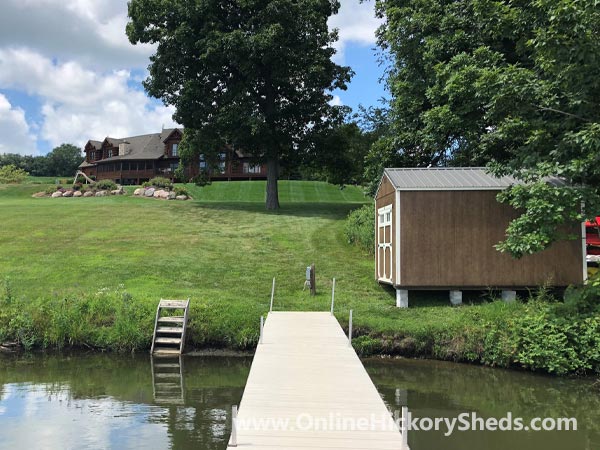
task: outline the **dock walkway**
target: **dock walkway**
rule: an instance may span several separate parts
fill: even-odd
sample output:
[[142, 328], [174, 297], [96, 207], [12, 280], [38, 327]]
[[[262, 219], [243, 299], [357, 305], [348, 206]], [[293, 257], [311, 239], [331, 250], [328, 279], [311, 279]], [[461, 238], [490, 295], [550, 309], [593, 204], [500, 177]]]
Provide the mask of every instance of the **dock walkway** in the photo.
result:
[[290, 450], [313, 449], [408, 449], [401, 432], [335, 317], [329, 313], [313, 312], [270, 312], [265, 323], [262, 341], [257, 348], [240, 405], [234, 433], [228, 449], [286, 449]]

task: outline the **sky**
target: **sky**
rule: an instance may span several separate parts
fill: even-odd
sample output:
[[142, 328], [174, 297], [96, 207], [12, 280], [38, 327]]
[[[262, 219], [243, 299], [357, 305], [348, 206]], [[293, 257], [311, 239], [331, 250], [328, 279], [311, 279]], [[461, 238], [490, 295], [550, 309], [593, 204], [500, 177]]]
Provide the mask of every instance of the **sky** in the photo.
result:
[[[127, 19], [127, 0], [2, 0], [0, 7], [0, 137], [0, 153], [43, 155], [62, 143], [70, 143], [83, 147], [89, 139], [102, 140], [105, 136], [122, 137], [157, 132], [163, 127], [176, 126], [172, 118], [174, 108], [146, 95], [141, 83], [146, 76], [149, 59], [155, 49], [152, 45], [131, 45], [125, 34]], [[361, 3], [357, 0], [341, 0], [340, 13], [329, 20], [330, 28], [338, 28], [340, 39], [335, 45], [337, 52], [333, 59], [336, 63], [350, 66], [355, 73], [347, 91], [335, 91], [332, 103], [352, 107], [376, 105], [386, 93], [380, 81], [383, 71], [378, 62], [374, 32], [381, 22], [375, 18], [373, 0]]]

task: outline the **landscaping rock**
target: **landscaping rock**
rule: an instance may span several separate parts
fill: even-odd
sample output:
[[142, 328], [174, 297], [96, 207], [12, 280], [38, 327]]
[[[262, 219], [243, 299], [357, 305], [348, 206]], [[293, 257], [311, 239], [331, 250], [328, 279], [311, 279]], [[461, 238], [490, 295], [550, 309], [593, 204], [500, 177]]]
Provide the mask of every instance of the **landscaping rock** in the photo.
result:
[[32, 195], [33, 198], [41, 198], [46, 197], [47, 194], [44, 192], [37, 192]]
[[160, 191], [159, 192], [159, 198], [164, 199], [166, 199], [165, 200], [169, 198], [169, 194], [171, 194], [167, 191], [162, 190]]
[[136, 188], [133, 194], [135, 196], [139, 196], [144, 195], [144, 188]]
[[69, 190], [65, 192], [61, 195], [64, 197], [72, 197], [73, 195], [73, 191]]
[[145, 190], [144, 195], [147, 197], [153, 197], [155, 193], [155, 189], [153, 188], [149, 188]]
[[73, 193], [73, 197], [82, 197], [82, 195], [83, 195], [81, 191], [76, 191]]
[[55, 192], [50, 196], [53, 198], [57, 198], [62, 197], [63, 193], [59, 191]]
[[119, 189], [111, 191], [111, 195], [120, 195], [124, 192]]
[[176, 193], [174, 192], [169, 192], [168, 197], [169, 200], [173, 200], [176, 199]]
[[83, 194], [83, 197], [92, 197], [94, 196], [94, 192], [90, 191], [88, 191]]
[[98, 197], [103, 197], [107, 195], [107, 191], [98, 191], [100, 192], [96, 192], [95, 196]]
[[189, 198], [185, 195], [178, 195], [180, 196], [176, 196], [176, 200], [186, 200]]

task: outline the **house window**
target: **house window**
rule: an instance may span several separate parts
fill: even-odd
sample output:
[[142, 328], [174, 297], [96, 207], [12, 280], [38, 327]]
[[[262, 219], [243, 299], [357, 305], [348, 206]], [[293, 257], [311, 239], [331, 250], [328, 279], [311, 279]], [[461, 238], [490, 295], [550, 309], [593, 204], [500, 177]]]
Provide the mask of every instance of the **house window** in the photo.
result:
[[204, 154], [200, 154], [199, 157], [199, 167], [202, 171], [206, 171], [207, 167], [205, 156]]
[[172, 150], [171, 155], [174, 157], [178, 156], [178, 145], [179, 144], [176, 143], [172, 144]]
[[246, 174], [260, 174], [261, 172], [261, 165], [259, 164], [252, 164], [245, 162], [243, 165], [243, 172]]
[[174, 172], [178, 169], [179, 165], [179, 163], [171, 163], [169, 168], [170, 172]]
[[112, 158], [113, 156], [113, 149], [109, 149], [108, 152], [108, 158]]
[[221, 174], [224, 174], [225, 172], [226, 165], [225, 161], [221, 161], [218, 163], [218, 167]]

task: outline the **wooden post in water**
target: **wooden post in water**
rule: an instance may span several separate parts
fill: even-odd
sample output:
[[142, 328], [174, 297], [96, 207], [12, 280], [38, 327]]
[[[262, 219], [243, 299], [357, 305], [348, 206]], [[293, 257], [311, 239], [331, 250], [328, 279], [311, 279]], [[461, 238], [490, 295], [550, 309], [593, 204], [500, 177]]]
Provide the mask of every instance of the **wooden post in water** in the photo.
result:
[[232, 408], [232, 423], [231, 436], [229, 446], [233, 447], [237, 447], [237, 411], [237, 405], [233, 405]]
[[270, 304], [270, 312], [272, 312], [273, 308], [274, 293], [275, 285], [275, 278], [274, 276], [272, 284], [272, 288]]
[[314, 263], [309, 267], [311, 268], [310, 273], [310, 294], [313, 296], [317, 295], [316, 294], [315, 271], [315, 265]]
[[402, 408], [402, 424], [401, 428], [402, 444], [402, 450], [410, 450], [408, 444], [408, 409], [405, 405]]
[[331, 309], [331, 315], [333, 316], [334, 309], [334, 305], [335, 291], [336, 280], [337, 279], [333, 278], [332, 291]]

